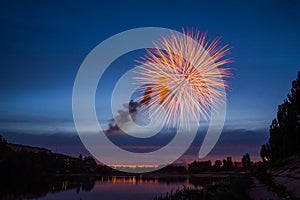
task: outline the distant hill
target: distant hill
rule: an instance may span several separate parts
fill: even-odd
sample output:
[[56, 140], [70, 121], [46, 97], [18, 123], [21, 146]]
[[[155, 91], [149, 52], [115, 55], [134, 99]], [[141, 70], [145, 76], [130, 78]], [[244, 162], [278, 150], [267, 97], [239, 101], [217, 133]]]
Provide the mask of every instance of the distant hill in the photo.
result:
[[54, 153], [47, 149], [38, 147], [33, 147], [24, 145], [8, 143], [5, 139], [0, 136], [0, 176], [3, 177], [4, 176], [10, 178], [16, 176], [35, 176], [55, 174], [71, 174], [94, 173], [107, 173], [112, 172], [110, 168], [106, 166], [97, 164], [93, 157], [90, 156], [86, 157], [78, 156], [80, 157], [74, 157], [62, 154]]

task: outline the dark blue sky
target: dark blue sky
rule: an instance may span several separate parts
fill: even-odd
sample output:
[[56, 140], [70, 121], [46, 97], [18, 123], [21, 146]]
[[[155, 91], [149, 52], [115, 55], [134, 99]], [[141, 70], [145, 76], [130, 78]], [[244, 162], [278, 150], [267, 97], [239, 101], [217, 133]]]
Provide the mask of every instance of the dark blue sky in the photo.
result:
[[[82, 61], [92, 49], [102, 41], [111, 36], [125, 30], [140, 27], [154, 26], [180, 30], [184, 27], [195, 28], [208, 32], [208, 37], [223, 36], [223, 44], [230, 43], [233, 47], [231, 55], [235, 61], [227, 67], [237, 68], [234, 72], [234, 78], [230, 80], [232, 89], [228, 94], [227, 130], [232, 130], [235, 134], [235, 144], [239, 145], [237, 138], [248, 140], [243, 136], [236, 135], [236, 130], [253, 131], [258, 135], [256, 141], [249, 140], [249, 145], [254, 144], [258, 146], [266, 141], [268, 126], [276, 113], [277, 105], [281, 103], [289, 91], [291, 83], [300, 67], [300, 2], [291, 0], [257, 1], [173, 1], [110, 1], [106, 2], [80, 1], [11, 1], [1, 2], [0, 11], [0, 54], [1, 58], [0, 79], [0, 130], [13, 142], [26, 143], [24, 139], [7, 133], [36, 133], [45, 134], [53, 133], [57, 134], [74, 133], [74, 126], [72, 120], [72, 90], [74, 79]], [[109, 112], [102, 109], [100, 104], [98, 112], [100, 120], [107, 121], [110, 117]], [[118, 68], [120, 64], [129, 65], [127, 61], [135, 56], [129, 55], [127, 59], [120, 58], [113, 67]], [[258, 132], [262, 132], [263, 136], [259, 136]]]

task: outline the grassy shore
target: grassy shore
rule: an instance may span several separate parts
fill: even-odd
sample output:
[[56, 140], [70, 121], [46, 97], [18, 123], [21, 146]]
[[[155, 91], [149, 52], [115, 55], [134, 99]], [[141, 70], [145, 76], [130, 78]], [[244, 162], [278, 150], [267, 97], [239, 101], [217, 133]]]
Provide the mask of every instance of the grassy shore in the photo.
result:
[[170, 192], [159, 197], [154, 198], [154, 200], [211, 200], [238, 200], [242, 199], [245, 200], [249, 199], [249, 189], [252, 182], [252, 178], [248, 175], [236, 174], [218, 183], [208, 185], [203, 188], [199, 189], [197, 188], [185, 187], [182, 189], [174, 191], [170, 191]]

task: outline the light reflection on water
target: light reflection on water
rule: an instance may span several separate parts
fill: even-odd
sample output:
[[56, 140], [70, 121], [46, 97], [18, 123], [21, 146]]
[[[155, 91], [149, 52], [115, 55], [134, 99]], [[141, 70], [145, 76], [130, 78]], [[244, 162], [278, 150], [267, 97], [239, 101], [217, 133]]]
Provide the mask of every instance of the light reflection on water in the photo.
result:
[[54, 193], [50, 192], [45, 196], [38, 199], [45, 200], [58, 200], [79, 199], [86, 200], [84, 199], [93, 200], [99, 199], [112, 200], [118, 200], [122, 199], [125, 200], [130, 199], [147, 200], [151, 200], [155, 197], [164, 194], [173, 190], [179, 189], [185, 186], [196, 187], [189, 183], [188, 177], [169, 178], [157, 177], [128, 176], [102, 176], [97, 179], [94, 184], [93, 188], [89, 191], [82, 189], [75, 188], [71, 189], [67, 189], [70, 182], [63, 181], [61, 187], [62, 191]]

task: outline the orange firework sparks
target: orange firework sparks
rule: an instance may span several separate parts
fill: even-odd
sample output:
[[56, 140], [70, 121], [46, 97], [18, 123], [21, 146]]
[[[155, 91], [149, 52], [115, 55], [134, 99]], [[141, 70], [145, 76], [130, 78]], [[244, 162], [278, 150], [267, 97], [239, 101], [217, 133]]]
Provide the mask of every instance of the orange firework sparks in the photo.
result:
[[183, 35], [177, 32], [173, 32], [169, 35], [162, 37], [160, 41], [154, 43], [155, 48], [147, 50], [147, 54], [142, 59], [142, 61], [138, 61], [141, 65], [137, 66], [137, 76], [134, 77], [137, 82], [143, 85], [140, 89], [145, 91], [144, 95], [136, 99], [141, 102], [145, 111], [149, 110], [150, 106], [155, 106], [154, 113], [158, 118], [165, 117], [167, 125], [176, 124], [189, 126], [190, 122], [195, 122], [199, 125], [200, 116], [207, 120], [209, 118], [211, 110], [217, 110], [218, 106], [225, 101], [226, 95], [222, 88], [228, 88], [228, 83], [222, 79], [231, 76], [230, 68], [217, 68], [231, 61], [232, 60], [223, 58], [228, 54], [230, 49], [228, 45], [220, 46], [220, 38], [217, 38], [210, 42], [206, 40], [206, 33], [201, 34], [199, 31], [183, 31]]

